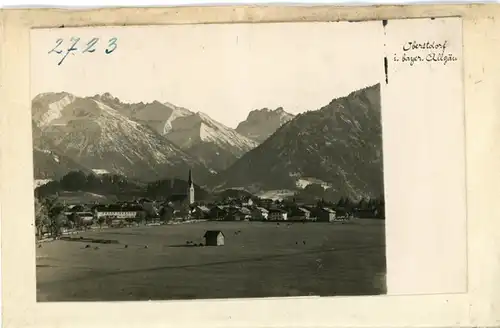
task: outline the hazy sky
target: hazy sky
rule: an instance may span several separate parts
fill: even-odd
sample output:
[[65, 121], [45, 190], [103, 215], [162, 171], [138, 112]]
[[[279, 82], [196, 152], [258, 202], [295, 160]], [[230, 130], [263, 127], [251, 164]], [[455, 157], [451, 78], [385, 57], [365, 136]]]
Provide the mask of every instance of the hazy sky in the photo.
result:
[[[337, 97], [345, 95], [357, 89], [380, 82], [383, 77], [383, 31], [381, 22], [364, 22], [354, 23], [342, 22], [338, 23], [295, 23], [204, 25], [186, 25], [151, 27], [75, 28], [33, 30], [31, 48], [32, 96], [45, 92], [67, 91], [78, 96], [87, 96], [108, 92], [126, 102], [150, 102], [154, 100], [172, 103], [192, 110], [205, 112], [213, 118], [233, 128], [247, 116], [250, 110], [267, 107], [273, 109], [281, 106], [287, 111], [295, 114], [308, 110], [318, 109]], [[65, 39], [60, 49], [69, 49], [71, 37], [80, 37], [82, 41], [76, 46], [81, 50], [70, 53], [61, 65], [57, 65], [62, 56], [55, 53], [48, 53], [55, 45], [58, 38]], [[82, 53], [83, 48], [94, 36], [100, 39], [93, 53]], [[117, 47], [111, 54], [105, 54], [108, 38], [117, 37]]]

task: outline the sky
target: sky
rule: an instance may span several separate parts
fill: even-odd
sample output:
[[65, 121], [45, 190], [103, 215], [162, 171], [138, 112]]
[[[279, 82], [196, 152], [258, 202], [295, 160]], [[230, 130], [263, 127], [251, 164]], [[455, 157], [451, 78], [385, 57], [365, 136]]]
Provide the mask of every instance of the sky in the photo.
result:
[[[234, 128], [254, 109], [283, 107], [288, 112], [296, 114], [309, 110], [316, 110], [329, 103], [332, 99], [344, 96], [355, 90], [378, 83], [383, 80], [383, 28], [381, 22], [325, 22], [309, 23], [226, 24], [173, 25], [167, 26], [37, 29], [31, 31], [31, 93], [33, 97], [40, 93], [66, 91], [78, 96], [90, 96], [107, 92], [125, 102], [167, 102], [193, 110], [204, 112], [221, 123]], [[80, 37], [77, 50], [71, 52], [59, 66], [63, 53], [71, 46], [71, 37]], [[110, 38], [116, 38], [116, 48], [109, 55], [104, 52]], [[99, 38], [94, 52], [82, 52], [93, 38]], [[63, 40], [57, 50], [63, 50], [62, 55], [51, 51], [59, 38]]]

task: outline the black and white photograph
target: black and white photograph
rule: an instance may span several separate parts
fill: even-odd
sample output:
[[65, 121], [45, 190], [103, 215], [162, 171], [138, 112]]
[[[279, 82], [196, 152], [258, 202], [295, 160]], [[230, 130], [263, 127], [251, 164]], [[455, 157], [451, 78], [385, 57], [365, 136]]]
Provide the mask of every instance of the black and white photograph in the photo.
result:
[[316, 296], [385, 295], [386, 289], [385, 209], [381, 95], [381, 85], [384, 81], [382, 22], [336, 23], [315, 24], [297, 23], [269, 24], [189, 25], [155, 28], [137, 27], [62, 29], [57, 33], [41, 30], [32, 32], [31, 79], [35, 214], [37, 302], [174, 300]]

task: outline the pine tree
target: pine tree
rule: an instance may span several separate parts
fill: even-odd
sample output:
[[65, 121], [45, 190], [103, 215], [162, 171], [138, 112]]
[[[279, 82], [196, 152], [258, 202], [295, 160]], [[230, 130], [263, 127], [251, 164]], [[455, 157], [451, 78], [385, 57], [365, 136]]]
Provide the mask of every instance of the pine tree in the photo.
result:
[[41, 239], [42, 237], [43, 232], [43, 228], [47, 226], [49, 222], [48, 218], [48, 214], [47, 207], [37, 198], [35, 198], [35, 204], [34, 202], [35, 212], [35, 221], [36, 235], [38, 239]]

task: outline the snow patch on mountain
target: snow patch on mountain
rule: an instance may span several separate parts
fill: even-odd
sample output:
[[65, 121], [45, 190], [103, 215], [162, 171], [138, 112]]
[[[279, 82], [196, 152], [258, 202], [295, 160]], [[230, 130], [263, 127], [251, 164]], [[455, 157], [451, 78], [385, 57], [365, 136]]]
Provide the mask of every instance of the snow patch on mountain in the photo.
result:
[[300, 179], [296, 180], [296, 184], [297, 188], [303, 189], [309, 185], [313, 184], [317, 184], [321, 185], [322, 188], [326, 190], [327, 189], [332, 188], [332, 184], [326, 182], [319, 179], [313, 178], [298, 178]]
[[75, 100], [75, 96], [68, 94], [63, 97], [63, 98], [48, 105], [48, 111], [43, 114], [38, 123], [39, 126], [41, 127], [49, 125], [51, 122], [61, 117], [62, 117], [62, 110], [71, 103]]
[[168, 119], [167, 119], [163, 128], [162, 134], [164, 135], [168, 133], [172, 130], [172, 122], [178, 118], [188, 116], [193, 114], [192, 112], [184, 108], [177, 107], [169, 103], [165, 103], [165, 105], [172, 108], [172, 113]]
[[282, 200], [295, 194], [295, 191], [286, 189], [282, 189], [284, 190], [271, 190], [263, 191], [256, 194], [260, 198], [265, 199], [278, 200]]
[[[126, 135], [131, 138], [135, 138], [139, 135], [141, 135], [141, 130], [142, 126], [137, 122], [131, 120], [122, 115], [116, 110], [98, 101], [93, 100], [103, 112], [102, 119], [95, 122], [101, 127], [101, 145], [110, 146], [114, 148], [119, 147], [119, 140], [116, 140], [116, 130], [126, 130]], [[166, 158], [165, 154], [159, 152], [152, 141], [146, 138], [142, 139], [144, 140], [154, 158], [158, 163], [164, 162]], [[124, 154], [123, 155], [130, 163], [134, 162]], [[133, 150], [138, 157], [141, 157], [140, 152]]]
[[111, 173], [108, 170], [104, 169], [92, 169], [92, 172], [97, 175], [103, 175]]
[[200, 139], [205, 142], [212, 142], [220, 145], [224, 144], [232, 146], [243, 151], [247, 151], [256, 147], [258, 143], [242, 135], [230, 128], [214, 120], [206, 114], [199, 111], [196, 115], [198, 115], [202, 121], [200, 127]]

